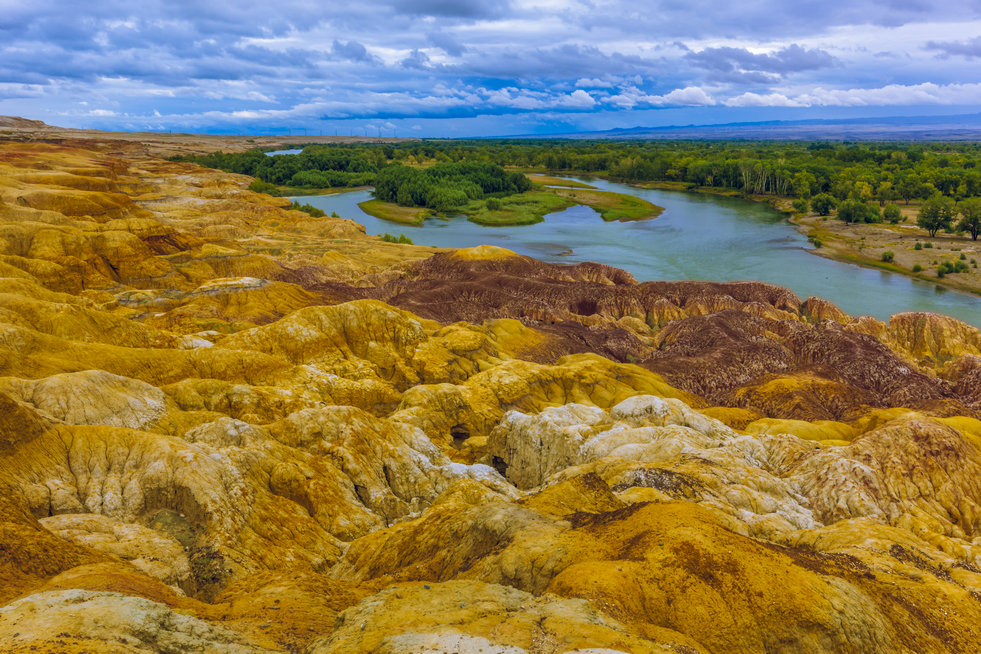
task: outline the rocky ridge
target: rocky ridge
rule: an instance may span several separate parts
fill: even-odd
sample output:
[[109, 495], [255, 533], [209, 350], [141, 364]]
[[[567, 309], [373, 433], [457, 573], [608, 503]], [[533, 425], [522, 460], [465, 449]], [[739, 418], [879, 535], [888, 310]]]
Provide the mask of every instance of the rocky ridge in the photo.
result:
[[140, 141], [100, 143], [86, 137], [55, 143], [0, 143], [0, 648], [5, 651], [322, 652], [968, 652], [981, 643], [981, 331], [932, 314], [900, 314], [887, 323], [848, 316], [827, 302], [761, 283], [645, 282], [602, 264], [551, 265], [492, 247], [452, 252], [384, 243], [346, 219], [308, 217], [279, 199], [249, 192], [247, 178], [156, 159]]

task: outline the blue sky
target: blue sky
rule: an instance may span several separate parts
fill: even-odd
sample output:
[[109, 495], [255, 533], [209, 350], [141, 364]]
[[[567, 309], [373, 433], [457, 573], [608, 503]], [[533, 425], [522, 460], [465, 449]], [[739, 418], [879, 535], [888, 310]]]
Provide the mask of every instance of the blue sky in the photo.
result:
[[981, 111], [981, 0], [744, 0], [740, 2], [661, 0], [653, 2], [609, 0], [361, 0], [347, 2], [291, 0], [143, 0], [98, 0], [84, 4], [59, 0], [0, 0], [0, 114], [25, 116], [68, 127], [237, 133], [307, 133], [453, 137], [548, 133], [640, 126], [679, 125], [779, 119], [972, 113]]

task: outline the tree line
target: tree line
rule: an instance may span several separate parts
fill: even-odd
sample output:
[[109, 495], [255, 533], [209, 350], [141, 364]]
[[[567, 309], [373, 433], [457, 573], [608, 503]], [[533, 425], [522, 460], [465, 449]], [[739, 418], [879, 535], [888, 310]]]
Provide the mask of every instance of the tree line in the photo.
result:
[[409, 206], [425, 206], [441, 211], [487, 195], [502, 195], [527, 190], [517, 175], [509, 178], [507, 168], [565, 173], [601, 174], [614, 180], [634, 183], [663, 182], [689, 188], [713, 188], [747, 194], [791, 198], [797, 211], [811, 210], [826, 216], [836, 209], [838, 217], [849, 222], [900, 221], [898, 203], [923, 202], [918, 222], [933, 234], [940, 230], [967, 231], [975, 239], [981, 232], [974, 199], [981, 196], [981, 145], [975, 143], [638, 141], [501, 139], [477, 140], [414, 141], [395, 144], [308, 145], [299, 155], [267, 156], [260, 151], [177, 157], [182, 160], [253, 176], [267, 184], [312, 188], [375, 185], [377, 198]]

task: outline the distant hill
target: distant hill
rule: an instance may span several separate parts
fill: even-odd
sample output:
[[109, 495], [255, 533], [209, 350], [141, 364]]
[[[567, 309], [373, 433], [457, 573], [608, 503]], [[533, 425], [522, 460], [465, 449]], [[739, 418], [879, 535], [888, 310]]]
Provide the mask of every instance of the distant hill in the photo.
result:
[[50, 128], [50, 126], [41, 121], [12, 116], [0, 116], [0, 128], [38, 129]]
[[968, 141], [981, 140], [981, 113], [949, 116], [887, 117], [844, 119], [819, 119], [792, 121], [771, 121], [700, 125], [653, 127], [639, 127], [601, 131], [529, 136], [535, 138], [612, 139], [659, 139], [772, 140], [875, 140]]

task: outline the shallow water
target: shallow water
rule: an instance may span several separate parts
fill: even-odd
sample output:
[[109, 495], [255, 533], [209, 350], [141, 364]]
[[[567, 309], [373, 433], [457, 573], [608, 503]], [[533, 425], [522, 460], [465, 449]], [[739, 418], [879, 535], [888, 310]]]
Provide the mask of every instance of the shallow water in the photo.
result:
[[302, 153], [302, 149], [284, 149], [282, 150], [271, 151], [264, 153], [268, 156], [287, 155], [294, 155]]
[[892, 273], [826, 259], [809, 253], [810, 244], [780, 213], [763, 204], [735, 198], [679, 192], [638, 189], [601, 180], [584, 180], [602, 189], [632, 194], [665, 208], [664, 214], [651, 221], [606, 224], [593, 209], [579, 205], [547, 216], [544, 222], [533, 225], [509, 227], [482, 227], [463, 218], [429, 219], [420, 228], [383, 221], [362, 212], [356, 204], [370, 198], [370, 191], [293, 198], [365, 225], [368, 234], [405, 233], [417, 244], [444, 247], [470, 247], [482, 244], [495, 245], [551, 262], [569, 263], [595, 261], [628, 270], [639, 280], [760, 280], [792, 288], [802, 299], [813, 294], [830, 300], [851, 315], [870, 314], [882, 320], [902, 311], [931, 311], [953, 316], [981, 328], [981, 297], [945, 289], [935, 284]]

